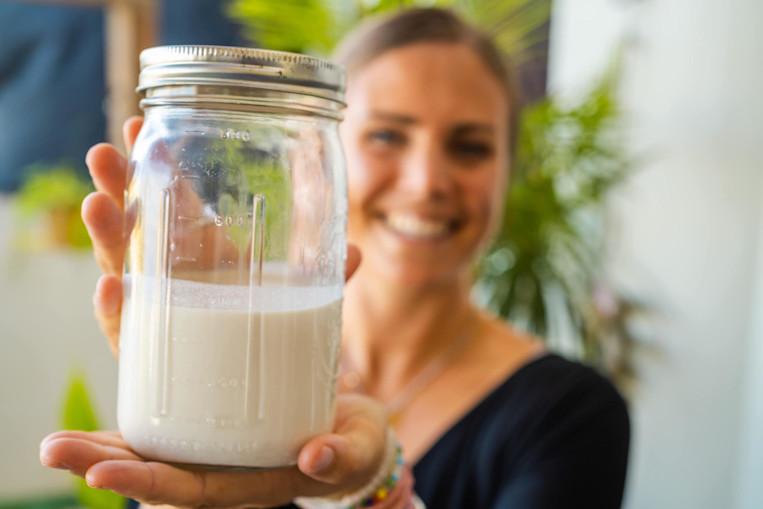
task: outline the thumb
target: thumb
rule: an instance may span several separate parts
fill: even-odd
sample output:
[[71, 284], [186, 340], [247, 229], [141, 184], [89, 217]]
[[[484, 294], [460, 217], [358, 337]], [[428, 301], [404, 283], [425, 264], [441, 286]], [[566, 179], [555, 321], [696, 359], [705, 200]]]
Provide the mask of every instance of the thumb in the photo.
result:
[[321, 435], [311, 440], [302, 448], [298, 460], [298, 467], [303, 473], [312, 478], [337, 487], [337, 492], [352, 491], [367, 484], [380, 469], [387, 447], [387, 423], [386, 412], [381, 404], [369, 398], [355, 395], [338, 396], [337, 421], [334, 433]]

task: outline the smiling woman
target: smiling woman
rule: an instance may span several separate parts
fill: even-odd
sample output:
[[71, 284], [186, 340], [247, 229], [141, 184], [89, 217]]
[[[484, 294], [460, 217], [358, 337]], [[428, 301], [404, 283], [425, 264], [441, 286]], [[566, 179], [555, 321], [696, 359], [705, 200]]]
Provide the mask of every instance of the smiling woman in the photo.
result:
[[406, 281], [432, 282], [436, 279], [458, 277], [467, 270], [476, 252], [497, 225], [508, 169], [508, 103], [498, 82], [476, 54], [463, 44], [444, 42], [416, 44], [394, 49], [376, 58], [350, 77], [347, 96], [348, 108], [341, 129], [348, 162], [350, 201], [349, 236], [361, 249], [367, 261], [360, 270], [377, 272], [381, 283], [399, 278]]
[[[517, 108], [512, 80], [489, 40], [449, 12], [437, 9], [418, 9], [371, 21], [349, 38], [336, 58], [348, 66], [346, 119], [340, 130], [348, 165], [349, 199], [348, 237], [362, 252], [363, 262], [347, 285], [344, 295], [339, 410], [334, 432], [312, 439], [301, 451], [297, 468], [241, 474], [191, 474], [168, 465], [142, 462], [117, 435], [54, 435], [43, 444], [42, 462], [86, 476], [90, 482], [146, 501], [200, 505], [271, 505], [296, 498], [302, 507], [409, 507], [412, 469], [418, 494], [430, 508], [618, 508], [622, 498], [629, 443], [629, 420], [623, 400], [608, 382], [591, 369], [547, 353], [539, 340], [522, 334], [477, 307], [470, 301], [471, 265], [496, 229], [508, 176]], [[110, 146], [93, 147], [88, 160], [99, 193], [86, 200], [82, 211], [106, 271], [95, 296], [96, 310], [105, 331], [118, 331], [121, 283], [108, 262], [120, 258], [124, 246], [107, 245], [104, 224], [119, 225], [123, 214], [116, 203], [123, 190], [112, 183], [123, 162]], [[127, 124], [128, 140], [133, 140], [141, 121], [135, 120]], [[103, 211], [111, 200], [109, 220], [97, 221], [96, 207]], [[348, 270], [357, 267], [356, 250], [349, 250]], [[399, 450], [389, 438], [393, 429], [403, 447]], [[330, 499], [300, 498], [323, 494]]]

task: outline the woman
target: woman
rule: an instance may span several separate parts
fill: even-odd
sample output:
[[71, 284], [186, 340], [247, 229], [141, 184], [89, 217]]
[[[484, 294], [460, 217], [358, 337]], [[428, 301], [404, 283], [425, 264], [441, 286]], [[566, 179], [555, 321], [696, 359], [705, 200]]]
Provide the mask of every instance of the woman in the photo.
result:
[[[416, 480], [416, 491], [430, 508], [614, 508], [620, 506], [627, 460], [629, 429], [626, 409], [616, 390], [593, 371], [545, 352], [541, 343], [518, 332], [471, 304], [470, 266], [498, 226], [518, 108], [512, 82], [491, 42], [445, 10], [412, 10], [361, 27], [340, 49], [337, 59], [349, 68], [345, 118], [340, 128], [348, 165], [349, 199], [348, 239], [364, 254], [359, 268], [357, 251], [351, 249], [347, 272], [357, 269], [345, 290], [341, 392], [361, 392], [371, 397], [341, 396], [335, 433], [315, 438], [302, 449], [297, 468], [264, 473], [212, 474], [191, 473], [156, 463], [142, 463], [115, 434], [58, 433], [42, 442], [42, 462], [86, 476], [91, 484], [112, 489], [143, 501], [198, 506], [270, 506], [307, 496], [337, 496], [374, 489], [381, 476], [387, 429], [393, 427]], [[118, 339], [123, 244], [121, 201], [126, 160], [108, 145], [98, 145], [88, 153], [88, 165], [98, 190], [83, 202], [83, 217], [94, 240], [96, 256], [106, 274], [99, 282], [94, 299], [96, 314], [113, 347]], [[137, 118], [126, 123], [126, 140], [134, 140], [141, 122]], [[404, 507], [410, 496], [398, 492], [386, 506]]]

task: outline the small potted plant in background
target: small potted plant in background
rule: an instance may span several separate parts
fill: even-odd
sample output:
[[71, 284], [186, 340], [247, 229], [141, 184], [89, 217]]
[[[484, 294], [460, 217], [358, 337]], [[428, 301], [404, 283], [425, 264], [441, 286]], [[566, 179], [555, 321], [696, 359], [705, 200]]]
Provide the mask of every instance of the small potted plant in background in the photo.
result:
[[52, 165], [35, 165], [27, 169], [29, 176], [17, 194], [15, 206], [18, 223], [17, 243], [20, 248], [33, 251], [51, 249], [71, 248], [77, 249], [90, 247], [90, 240], [80, 216], [80, 205], [84, 197], [93, 190], [91, 184], [80, 176], [73, 165], [62, 162]]

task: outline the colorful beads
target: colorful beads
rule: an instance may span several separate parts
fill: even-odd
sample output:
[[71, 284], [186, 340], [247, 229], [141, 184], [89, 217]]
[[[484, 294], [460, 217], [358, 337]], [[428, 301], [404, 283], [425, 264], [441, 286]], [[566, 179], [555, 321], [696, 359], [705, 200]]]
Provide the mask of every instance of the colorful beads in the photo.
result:
[[396, 443], [395, 448], [395, 467], [390, 475], [383, 481], [381, 485], [370, 497], [366, 498], [356, 505], [355, 507], [371, 507], [385, 500], [397, 484], [400, 479], [402, 470], [404, 463], [401, 446]]

